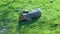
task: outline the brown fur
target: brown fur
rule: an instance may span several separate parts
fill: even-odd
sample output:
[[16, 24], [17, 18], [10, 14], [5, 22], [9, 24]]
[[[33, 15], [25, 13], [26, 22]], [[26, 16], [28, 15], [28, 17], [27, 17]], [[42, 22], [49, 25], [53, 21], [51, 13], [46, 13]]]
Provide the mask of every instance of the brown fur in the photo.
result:
[[19, 19], [22, 21], [27, 20], [27, 18], [23, 16], [22, 15]]

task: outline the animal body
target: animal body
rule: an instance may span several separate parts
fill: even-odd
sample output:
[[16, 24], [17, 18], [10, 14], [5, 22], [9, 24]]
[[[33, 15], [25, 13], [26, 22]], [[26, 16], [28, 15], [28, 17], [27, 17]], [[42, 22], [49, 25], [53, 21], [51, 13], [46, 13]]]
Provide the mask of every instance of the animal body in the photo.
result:
[[20, 13], [21, 15], [20, 20], [22, 21], [31, 20], [37, 18], [39, 18], [41, 15], [41, 10], [39, 8], [35, 8], [35, 9], [28, 11], [29, 10], [25, 11], [24, 11]]

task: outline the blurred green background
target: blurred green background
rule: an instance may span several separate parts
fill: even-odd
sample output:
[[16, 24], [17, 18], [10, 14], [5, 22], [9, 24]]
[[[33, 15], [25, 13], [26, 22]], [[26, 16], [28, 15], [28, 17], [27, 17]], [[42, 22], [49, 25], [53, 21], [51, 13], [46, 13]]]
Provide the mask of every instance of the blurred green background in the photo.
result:
[[[60, 24], [60, 0], [54, 0], [53, 3], [50, 3], [50, 0], [0, 0], [0, 34], [60, 34], [60, 26], [55, 26], [55, 24]], [[42, 12], [42, 16], [36, 22], [33, 23], [28, 25], [22, 25], [21, 28], [19, 29], [20, 31], [18, 31], [18, 18], [19, 18], [19, 12], [21, 12], [23, 9], [29, 9], [29, 10], [34, 8], [40, 8], [42, 11], [41, 12]], [[8, 28], [5, 32], [1, 32], [3, 26], [5, 25]], [[21, 29], [21, 30], [20, 29]]]

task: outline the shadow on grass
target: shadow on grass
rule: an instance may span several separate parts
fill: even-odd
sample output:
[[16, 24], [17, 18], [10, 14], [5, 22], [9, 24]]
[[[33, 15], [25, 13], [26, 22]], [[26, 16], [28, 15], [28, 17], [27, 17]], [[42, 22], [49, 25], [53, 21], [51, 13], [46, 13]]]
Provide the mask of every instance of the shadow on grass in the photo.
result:
[[18, 24], [18, 31], [20, 34], [22, 26], [24, 25], [24, 26], [28, 25], [29, 26], [31, 24], [36, 23], [34, 22], [38, 21], [39, 17], [34, 19], [33, 19], [30, 21], [25, 21], [23, 22], [19, 21]]

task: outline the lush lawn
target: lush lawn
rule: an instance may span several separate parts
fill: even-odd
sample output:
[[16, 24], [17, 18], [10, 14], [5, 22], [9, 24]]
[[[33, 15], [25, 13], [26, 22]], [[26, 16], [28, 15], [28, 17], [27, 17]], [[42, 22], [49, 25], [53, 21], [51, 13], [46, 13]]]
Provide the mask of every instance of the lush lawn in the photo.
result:
[[[18, 33], [23, 34], [60, 34], [60, 26], [55, 26], [55, 24], [60, 24], [60, 0], [54, 0], [53, 3], [50, 3], [50, 0], [0, 0], [0, 34], [20, 34]], [[40, 12], [42, 12], [42, 16], [37, 20], [32, 22], [32, 24], [30, 24], [20, 25], [20, 28], [17, 27], [19, 27], [18, 20], [19, 16], [19, 12], [21, 12], [23, 8], [24, 9], [29, 9], [30, 10], [34, 8], [39, 8], [43, 11]], [[7, 30], [5, 32], [1, 32], [3, 26], [4, 24], [7, 28]]]

